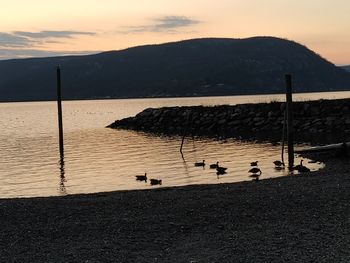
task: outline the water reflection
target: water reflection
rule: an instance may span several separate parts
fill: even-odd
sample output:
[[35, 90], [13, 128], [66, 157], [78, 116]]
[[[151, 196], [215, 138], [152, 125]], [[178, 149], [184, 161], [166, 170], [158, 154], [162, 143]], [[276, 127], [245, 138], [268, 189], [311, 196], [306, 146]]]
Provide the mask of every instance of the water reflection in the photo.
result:
[[67, 193], [65, 185], [66, 181], [65, 174], [64, 160], [64, 156], [62, 154], [60, 157], [59, 163], [60, 175], [59, 190], [59, 194], [62, 195], [66, 195]]
[[[43, 151], [45, 145], [42, 140], [23, 140], [23, 146], [31, 151], [21, 151], [6, 160], [6, 164], [0, 167], [0, 179], [2, 184], [0, 190], [0, 197], [33, 196], [66, 195], [69, 188], [69, 194], [134, 189], [151, 189], [151, 184], [139, 184], [135, 179], [135, 175], [147, 173], [150, 178], [161, 179], [164, 187], [197, 184], [227, 183], [240, 181], [251, 180], [248, 176], [251, 161], [259, 160], [259, 166], [263, 172], [260, 179], [287, 175], [287, 171], [278, 171], [274, 169], [273, 161], [280, 156], [280, 147], [267, 143], [256, 143], [239, 141], [231, 139], [224, 141], [209, 139], [197, 138], [184, 144], [183, 157], [179, 152], [181, 137], [158, 137], [136, 132], [106, 129], [98, 129], [81, 132], [66, 133], [65, 150], [65, 157], [57, 160], [58, 148], [54, 147], [47, 151]], [[224, 167], [228, 168], [227, 173], [218, 177], [215, 169], [209, 169], [209, 164], [218, 162]], [[206, 167], [195, 167], [194, 163], [203, 160], [207, 163]], [[318, 169], [321, 165], [317, 164], [308, 164], [312, 170]], [[59, 182], [50, 175], [56, 174]], [[57, 146], [57, 141], [53, 137], [52, 142]], [[52, 163], [53, 158], [57, 159]]]
[[[276, 171], [272, 163], [281, 154], [281, 146], [268, 143], [256, 143], [230, 139], [224, 141], [212, 139], [195, 138], [191, 140], [191, 135], [187, 136], [183, 149], [183, 157], [178, 153], [182, 137], [159, 137], [137, 132], [106, 129], [104, 127], [117, 119], [131, 116], [148, 107], [154, 107], [178, 105], [211, 105], [245, 103], [249, 101], [234, 97], [201, 98], [156, 99], [130, 100], [84, 101], [64, 101], [65, 145], [65, 155], [62, 160], [58, 158], [56, 106], [55, 102], [0, 103], [0, 198], [15, 197], [46, 196], [107, 191], [151, 188], [150, 184], [139, 184], [135, 179], [135, 174], [144, 174], [146, 170], [150, 177], [162, 179], [163, 187], [196, 184], [226, 183], [249, 180], [248, 173], [251, 161], [259, 160], [259, 166], [263, 172], [261, 179], [288, 175], [287, 171]], [[195, 167], [193, 163], [204, 160], [209, 164], [218, 162], [228, 168], [228, 172], [217, 180], [216, 171], [200, 167]], [[311, 170], [319, 169], [323, 164], [307, 164]], [[261, 96], [257, 96], [256, 99], [261, 100]]]
[[183, 165], [186, 177], [187, 176], [189, 176], [189, 168], [187, 163], [182, 152], [181, 151], [181, 156], [183, 161]]

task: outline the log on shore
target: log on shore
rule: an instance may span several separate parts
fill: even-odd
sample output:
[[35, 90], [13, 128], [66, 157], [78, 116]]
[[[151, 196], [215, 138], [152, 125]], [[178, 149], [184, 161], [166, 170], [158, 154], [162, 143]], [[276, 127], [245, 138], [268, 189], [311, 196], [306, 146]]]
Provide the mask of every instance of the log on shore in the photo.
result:
[[306, 153], [311, 153], [329, 151], [344, 151], [344, 154], [346, 154], [350, 148], [350, 142], [343, 142], [345, 143], [341, 143], [326, 145], [322, 146], [308, 147], [301, 149], [296, 150], [295, 153], [301, 154]]

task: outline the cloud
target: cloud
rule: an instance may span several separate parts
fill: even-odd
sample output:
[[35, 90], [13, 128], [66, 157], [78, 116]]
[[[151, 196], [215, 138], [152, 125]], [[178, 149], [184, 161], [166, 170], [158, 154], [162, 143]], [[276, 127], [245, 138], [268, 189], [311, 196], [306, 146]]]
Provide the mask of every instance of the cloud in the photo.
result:
[[14, 49], [0, 48], [0, 60], [13, 59], [23, 58], [38, 57], [51, 57], [60, 56], [79, 55], [84, 55], [100, 53], [102, 51], [49, 51], [34, 49]]
[[153, 19], [153, 24], [140, 26], [132, 26], [126, 27], [126, 31], [122, 31], [122, 33], [133, 33], [154, 32], [159, 32], [176, 33], [177, 29], [191, 26], [199, 23], [201, 22], [184, 16], [166, 16], [161, 18]]
[[43, 31], [37, 32], [19, 31], [14, 31], [13, 34], [19, 36], [27, 37], [35, 39], [55, 38], [72, 38], [76, 35], [96, 35], [96, 33], [92, 32], [69, 31]]
[[184, 16], [167, 16], [156, 20], [158, 23], [154, 25], [154, 28], [156, 28], [160, 30], [164, 29], [164, 30], [190, 26], [198, 23], [200, 22], [186, 17]]
[[27, 48], [48, 43], [53, 43], [54, 39], [64, 39], [64, 38], [68, 39], [73, 38], [78, 35], [87, 35], [91, 36], [97, 34], [93, 32], [69, 31], [41, 31], [37, 32], [21, 31], [13, 31], [15, 32], [8, 33], [4, 32], [0, 32], [0, 47], [10, 47], [14, 48], [23, 47], [27, 47]]
[[83, 55], [87, 54], [98, 53], [97, 51], [82, 51], [78, 52], [64, 51], [50, 51], [40, 50], [39, 47], [42, 48], [50, 44], [55, 43], [61, 43], [65, 39], [69, 39], [73, 38], [78, 35], [85, 35], [92, 36], [97, 34], [93, 32], [71, 31], [51, 31], [47, 30], [47, 31], [32, 32], [28, 31], [15, 31], [10, 33], [4, 32], [0, 32], [0, 60], [16, 58], [39, 57], [47, 57], [69, 55]]
[[32, 42], [30, 39], [12, 34], [8, 33], [4, 33], [0, 32], [0, 47], [24, 47], [29, 46], [33, 43]]

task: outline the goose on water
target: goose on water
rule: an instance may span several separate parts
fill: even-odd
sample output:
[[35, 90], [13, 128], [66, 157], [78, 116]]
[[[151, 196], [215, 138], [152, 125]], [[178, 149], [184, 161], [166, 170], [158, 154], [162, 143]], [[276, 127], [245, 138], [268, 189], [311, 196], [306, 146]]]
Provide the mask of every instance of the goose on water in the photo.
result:
[[225, 174], [227, 169], [228, 168], [218, 166], [216, 169], [217, 171], [217, 175], [221, 174]]
[[140, 181], [144, 181], [147, 182], [147, 173], [144, 174], [146, 175], [138, 175], [134, 176], [136, 177], [136, 180]]
[[303, 160], [301, 160], [299, 165], [294, 166], [294, 168], [292, 169], [296, 170], [301, 173], [306, 172], [310, 172], [310, 169], [305, 166], [301, 163], [303, 163]]
[[205, 160], [201, 161], [203, 162], [195, 162], [194, 166], [195, 165], [196, 166], [200, 166], [204, 167], [205, 165]]
[[218, 180], [219, 179], [219, 175], [223, 175], [226, 174], [226, 171], [219, 171], [221, 172], [217, 171], [216, 173], [217, 175]]
[[217, 169], [215, 168], [219, 167], [219, 162], [215, 163], [217, 164], [210, 164], [210, 169]]
[[251, 162], [250, 165], [253, 166], [257, 166], [258, 165], [258, 161], [254, 161], [256, 162]]
[[256, 167], [255, 167], [251, 169], [247, 172], [254, 174], [258, 174], [258, 172], [260, 176], [261, 174], [262, 173], [260, 169]]
[[284, 166], [284, 163], [278, 160], [277, 160], [273, 162], [277, 168], [278, 167]]
[[161, 185], [162, 184], [162, 180], [156, 179], [150, 179], [150, 184], [153, 185]]
[[297, 170], [304, 165], [302, 164], [303, 162], [303, 160], [301, 160], [299, 165], [296, 165], [292, 168], [295, 170]]
[[286, 168], [283, 166], [275, 166], [274, 169], [278, 171], [283, 170]]

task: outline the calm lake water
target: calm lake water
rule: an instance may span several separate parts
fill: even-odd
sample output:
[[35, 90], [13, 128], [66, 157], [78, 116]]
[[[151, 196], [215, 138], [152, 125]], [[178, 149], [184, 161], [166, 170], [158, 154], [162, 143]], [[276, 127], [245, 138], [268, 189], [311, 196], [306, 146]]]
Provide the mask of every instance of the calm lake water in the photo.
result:
[[[149, 178], [163, 179], [163, 187], [196, 184], [212, 184], [252, 180], [247, 176], [251, 161], [259, 160], [259, 166], [263, 173], [261, 179], [286, 175], [286, 171], [274, 171], [272, 161], [280, 158], [280, 147], [267, 143], [244, 142], [232, 139], [225, 141], [210, 139], [189, 138], [184, 142], [184, 160], [179, 153], [181, 137], [159, 137], [135, 132], [103, 128], [115, 120], [134, 115], [148, 107], [233, 104], [265, 102], [273, 100], [284, 100], [284, 95], [257, 95], [251, 96], [207, 97], [191, 98], [141, 99], [78, 101], [63, 101], [63, 113], [65, 150], [64, 167], [60, 164], [57, 127], [57, 111], [55, 102], [38, 102], [0, 103], [0, 198], [50, 196], [80, 193], [89, 193], [105, 191], [155, 188], [147, 183], [135, 181], [135, 175], [141, 175], [147, 172]], [[295, 94], [293, 100], [304, 100], [324, 98], [350, 98], [350, 92]], [[194, 162], [204, 160], [209, 164], [219, 161], [221, 165], [228, 168], [228, 173], [219, 177], [208, 167], [194, 167]], [[323, 164], [306, 164], [313, 170], [321, 168]]]

